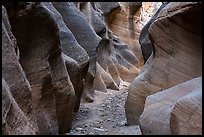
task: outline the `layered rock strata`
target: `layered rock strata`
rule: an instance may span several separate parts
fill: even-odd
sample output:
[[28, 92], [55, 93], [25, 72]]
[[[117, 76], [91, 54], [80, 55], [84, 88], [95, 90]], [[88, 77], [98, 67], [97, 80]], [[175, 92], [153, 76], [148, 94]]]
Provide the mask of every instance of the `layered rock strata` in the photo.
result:
[[148, 135], [152, 135], [152, 134], [156, 135], [160, 134], [161, 135], [169, 135], [174, 134], [189, 135], [202, 134], [202, 122], [201, 124], [202, 118], [202, 77], [198, 77], [180, 84], [176, 85], [177, 86], [162, 91], [151, 95], [146, 98], [144, 110], [139, 120], [142, 134]]
[[[119, 90], [119, 85], [122, 80], [131, 82], [139, 72], [137, 55], [134, 54], [127, 45], [123, 43], [109, 30], [105, 16], [101, 8], [97, 6], [100, 3], [88, 2], [65, 2], [61, 3], [55, 2], [2, 2], [6, 9], [2, 7], [2, 40], [2, 58], [2, 69], [2, 79], [5, 79], [3, 90], [7, 99], [3, 99], [3, 103], [9, 106], [5, 105], [2, 113], [4, 116], [3, 128], [2, 130], [4, 134], [63, 134], [70, 131], [72, 124], [73, 114], [79, 110], [81, 98], [86, 101], [90, 102], [94, 101], [94, 90], [106, 92], [108, 88]], [[21, 119], [22, 125], [18, 120], [13, 122], [14, 125], [10, 124], [13, 121], [7, 117], [13, 117], [18, 118], [21, 113], [22, 115]], [[15, 108], [9, 108], [10, 104], [14, 104]], [[11, 128], [13, 125], [15, 128]], [[26, 130], [20, 130], [26, 128]]]
[[165, 6], [160, 12], [156, 19], [152, 24], [149, 29], [149, 37], [151, 42], [153, 46], [153, 53], [147, 61], [143, 69], [138, 76], [134, 79], [129, 88], [129, 91], [125, 106], [127, 119], [129, 125], [135, 124], [139, 124], [139, 118], [143, 111], [146, 97], [153, 94], [177, 85], [193, 78], [198, 77], [202, 75], [202, 28], [202, 17], [201, 19], [202, 4], [197, 2], [190, 2], [184, 3], [176, 2], [172, 2]]

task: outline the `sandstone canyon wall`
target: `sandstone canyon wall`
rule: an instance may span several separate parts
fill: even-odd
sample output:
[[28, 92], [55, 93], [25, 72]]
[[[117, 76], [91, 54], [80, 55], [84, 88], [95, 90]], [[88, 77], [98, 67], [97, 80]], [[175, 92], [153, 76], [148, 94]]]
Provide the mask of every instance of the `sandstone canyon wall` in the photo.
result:
[[[125, 104], [127, 120], [129, 125], [140, 124], [143, 134], [202, 134], [202, 123], [200, 122], [202, 119], [202, 101], [201, 97], [202, 93], [201, 87], [202, 73], [202, 9], [202, 3], [196, 2], [178, 3], [180, 2], [172, 2], [164, 6], [160, 11], [154, 22], [153, 21], [148, 30], [149, 39], [153, 47], [153, 52], [147, 61], [143, 69], [130, 85], [127, 99]], [[194, 80], [193, 79], [197, 77], [201, 77]], [[194, 81], [196, 81], [194, 85]]]
[[[145, 122], [154, 117], [148, 115], [150, 110], [157, 115], [163, 114], [156, 111], [154, 106], [155, 102], [152, 96], [147, 98], [147, 104], [145, 104], [146, 97], [156, 92], [160, 91], [165, 95], [161, 96], [156, 94], [154, 95], [164, 101], [167, 95], [176, 96], [173, 100], [169, 99], [170, 104], [161, 104], [162, 108], [169, 108], [172, 104], [176, 107], [165, 113], [169, 118], [163, 117], [167, 122], [163, 123], [165, 130], [160, 134], [179, 134], [191, 132], [195, 134], [200, 133], [200, 125], [199, 120], [203, 114], [200, 112], [202, 99], [200, 99], [200, 87], [196, 88], [197, 84], [191, 85], [189, 90], [177, 95], [173, 91], [162, 91], [202, 75], [201, 70], [201, 24], [201, 10], [200, 3], [177, 3], [163, 4], [162, 8], [156, 12], [161, 3], [121, 2], [3, 2], [2, 5], [2, 134], [8, 135], [33, 134], [47, 135], [64, 134], [70, 131], [74, 117], [80, 108], [80, 102], [94, 102], [94, 90], [105, 92], [109, 89], [119, 90], [121, 81], [132, 82], [129, 88], [129, 92], [125, 107], [127, 116], [128, 124], [140, 124], [143, 134], [148, 134], [161, 133], [156, 129], [147, 126]], [[198, 125], [195, 126], [188, 123], [181, 114], [185, 114], [189, 117], [193, 116], [192, 121], [197, 121]], [[143, 43], [142, 38], [148, 41], [149, 46], [147, 51], [142, 48]], [[142, 28], [154, 13], [156, 13], [152, 20], [145, 28], [143, 32]], [[183, 129], [182, 124], [186, 124], [190, 126], [189, 130]], [[185, 111], [191, 112], [196, 109], [196, 113], [188, 116]], [[140, 119], [139, 118], [143, 111], [144, 105], [146, 109]], [[190, 108], [186, 110], [185, 104]], [[152, 122], [153, 126], [159, 124]], [[147, 57], [144, 52], [149, 52]], [[144, 61], [146, 62], [143, 70]], [[141, 30], [143, 33], [141, 37]], [[199, 81], [201, 78], [195, 80]]]
[[[62, 134], [68, 132], [71, 128], [73, 116], [79, 109], [81, 99], [90, 102], [94, 101], [94, 90], [98, 90], [106, 93], [108, 88], [119, 90], [120, 81], [131, 81], [136, 77], [139, 72], [138, 66], [139, 62], [136, 54], [125, 44], [120, 41], [109, 28], [108, 21], [104, 19], [105, 16], [101, 5], [111, 5], [111, 3], [77, 2], [64, 2], [60, 3], [56, 2], [3, 2], [2, 9], [2, 69], [2, 79], [3, 85], [2, 89], [4, 94], [2, 116], [3, 114], [3, 134]], [[107, 15], [111, 15], [113, 11], [111, 8]], [[116, 1], [114, 5], [119, 5]]]

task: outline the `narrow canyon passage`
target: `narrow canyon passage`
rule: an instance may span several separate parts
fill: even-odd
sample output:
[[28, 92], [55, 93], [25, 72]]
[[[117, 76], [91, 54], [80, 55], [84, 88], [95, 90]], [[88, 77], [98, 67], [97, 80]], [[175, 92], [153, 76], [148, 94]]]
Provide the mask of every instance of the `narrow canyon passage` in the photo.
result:
[[75, 116], [72, 128], [69, 133], [66, 134], [69, 135], [141, 135], [141, 132], [138, 125], [127, 126], [125, 112], [125, 108], [124, 108], [126, 97], [127, 99], [128, 92], [128, 88], [130, 84], [131, 83], [125, 82], [121, 82], [120, 86], [119, 87], [119, 91], [110, 89], [109, 88], [107, 93], [106, 93], [99, 91], [95, 91], [95, 95], [94, 102], [90, 103], [81, 103], [79, 112]]
[[2, 1], [2, 135], [9, 135], [175, 135], [202, 134], [202, 27], [202, 2], [10, 2]]

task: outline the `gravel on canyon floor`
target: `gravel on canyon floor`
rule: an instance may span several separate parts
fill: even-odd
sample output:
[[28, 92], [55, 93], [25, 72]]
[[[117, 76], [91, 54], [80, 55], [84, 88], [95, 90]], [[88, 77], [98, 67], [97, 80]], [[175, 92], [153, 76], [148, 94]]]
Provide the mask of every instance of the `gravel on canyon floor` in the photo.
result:
[[99, 91], [95, 91], [94, 102], [90, 103], [81, 103], [80, 108], [80, 109], [76, 115], [73, 124], [72, 128], [69, 133], [66, 133], [66, 135], [141, 135], [141, 131], [140, 130], [139, 125], [127, 126], [125, 112], [125, 108], [124, 108], [126, 97], [127, 99], [128, 92], [128, 88], [130, 83], [126, 82], [121, 82], [119, 89], [121, 89], [119, 91], [108, 89], [108, 92], [106, 93]]

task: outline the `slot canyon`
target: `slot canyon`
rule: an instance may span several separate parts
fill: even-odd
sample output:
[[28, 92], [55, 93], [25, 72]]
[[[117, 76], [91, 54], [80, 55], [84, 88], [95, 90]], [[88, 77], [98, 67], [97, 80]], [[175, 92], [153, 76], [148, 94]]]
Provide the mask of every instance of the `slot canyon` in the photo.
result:
[[10, 2], [2, 1], [2, 135], [202, 135], [202, 2]]

